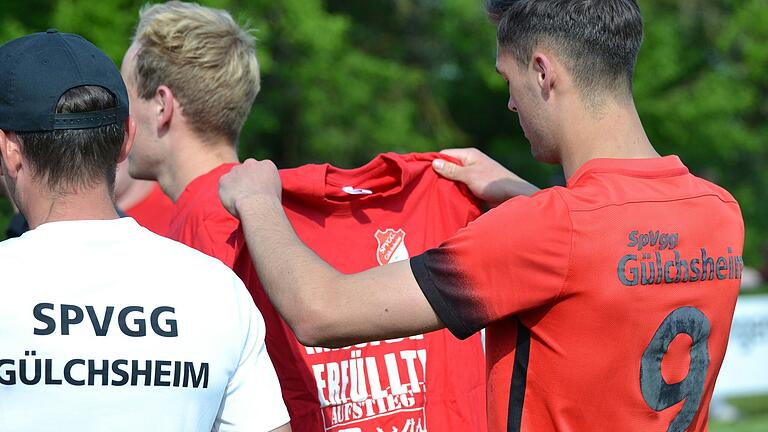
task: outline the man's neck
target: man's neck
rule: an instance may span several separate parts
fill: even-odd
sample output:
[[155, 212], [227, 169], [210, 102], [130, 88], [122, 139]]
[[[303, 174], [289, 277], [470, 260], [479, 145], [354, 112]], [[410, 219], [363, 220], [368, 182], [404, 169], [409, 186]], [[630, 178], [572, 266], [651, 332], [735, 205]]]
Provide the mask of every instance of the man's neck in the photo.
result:
[[88, 220], [102, 220], [117, 219], [118, 215], [110, 193], [105, 184], [95, 187], [66, 194], [51, 193], [46, 191], [32, 191], [25, 196], [23, 212], [31, 230], [45, 223], [61, 221]]
[[562, 147], [561, 159], [565, 177], [568, 178], [585, 163], [592, 159], [601, 158], [651, 158], [660, 157], [648, 139], [634, 105], [630, 102], [622, 105], [611, 104], [599, 115], [583, 112], [583, 118], [572, 119], [569, 124], [575, 124], [580, 126], [566, 132], [566, 136], [561, 137]]
[[225, 163], [238, 163], [238, 156], [233, 144], [224, 140], [214, 143], [208, 143], [193, 139], [175, 147], [173, 153], [158, 175], [158, 181], [162, 189], [175, 203], [184, 190], [193, 180]]

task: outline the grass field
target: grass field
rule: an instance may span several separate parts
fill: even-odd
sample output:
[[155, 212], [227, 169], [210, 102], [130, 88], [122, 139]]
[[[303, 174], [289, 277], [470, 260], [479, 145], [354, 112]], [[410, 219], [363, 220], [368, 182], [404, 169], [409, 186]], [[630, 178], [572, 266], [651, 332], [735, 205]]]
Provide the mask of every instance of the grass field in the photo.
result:
[[768, 432], [768, 395], [763, 396], [733, 399], [729, 401], [738, 408], [743, 416], [742, 420], [732, 423], [724, 423], [712, 421], [709, 428], [709, 432]]

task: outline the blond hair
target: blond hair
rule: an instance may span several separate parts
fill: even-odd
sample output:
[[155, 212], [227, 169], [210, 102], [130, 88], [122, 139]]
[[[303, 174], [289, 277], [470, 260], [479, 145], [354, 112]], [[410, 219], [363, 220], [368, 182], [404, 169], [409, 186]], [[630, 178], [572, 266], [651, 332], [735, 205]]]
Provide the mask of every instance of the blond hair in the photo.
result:
[[226, 11], [201, 6], [195, 3], [172, 1], [164, 4], [146, 5], [140, 10], [140, 19], [133, 39], [139, 46], [136, 57], [135, 75], [139, 98], [151, 99], [160, 85], [166, 85], [173, 91], [193, 129], [203, 138], [222, 136], [235, 143], [260, 87], [259, 67], [255, 52], [255, 42], [248, 29], [241, 28]]

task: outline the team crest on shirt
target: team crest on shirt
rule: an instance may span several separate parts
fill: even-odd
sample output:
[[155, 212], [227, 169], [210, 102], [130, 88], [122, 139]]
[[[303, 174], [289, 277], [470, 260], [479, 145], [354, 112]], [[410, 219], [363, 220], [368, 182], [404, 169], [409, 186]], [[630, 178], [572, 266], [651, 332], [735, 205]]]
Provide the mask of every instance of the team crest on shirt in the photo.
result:
[[409, 258], [409, 254], [405, 245], [404, 240], [406, 233], [401, 229], [395, 230], [390, 228], [383, 231], [378, 229], [374, 235], [378, 243], [377, 252], [377, 260], [380, 265], [384, 265], [404, 260]]

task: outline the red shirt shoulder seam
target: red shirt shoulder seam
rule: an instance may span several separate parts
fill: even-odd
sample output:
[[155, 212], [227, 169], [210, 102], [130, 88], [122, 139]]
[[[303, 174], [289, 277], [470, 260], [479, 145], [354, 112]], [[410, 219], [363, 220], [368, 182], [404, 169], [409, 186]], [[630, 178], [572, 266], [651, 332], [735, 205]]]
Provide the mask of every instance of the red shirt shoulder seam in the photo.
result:
[[571, 210], [567, 202], [563, 197], [559, 189], [555, 188], [554, 191], [566, 207], [567, 211], [570, 228], [569, 232], [570, 234], [570, 245], [568, 255], [568, 262], [562, 284], [560, 290], [557, 295], [553, 301], [553, 303], [557, 303], [561, 298], [567, 284], [568, 278], [571, 273], [573, 263], [574, 237], [574, 230], [573, 221], [571, 215]]
[[652, 202], [670, 202], [681, 201], [705, 197], [714, 197], [727, 204], [736, 204], [738, 207], [738, 202], [734, 199], [725, 199], [717, 193], [709, 192], [710, 193], [705, 193], [675, 198], [665, 199], [632, 200], [628, 200], [600, 205], [596, 207], [568, 210], [575, 212], [587, 212], [599, 210], [607, 207], [620, 206], [628, 204], [632, 204]]

